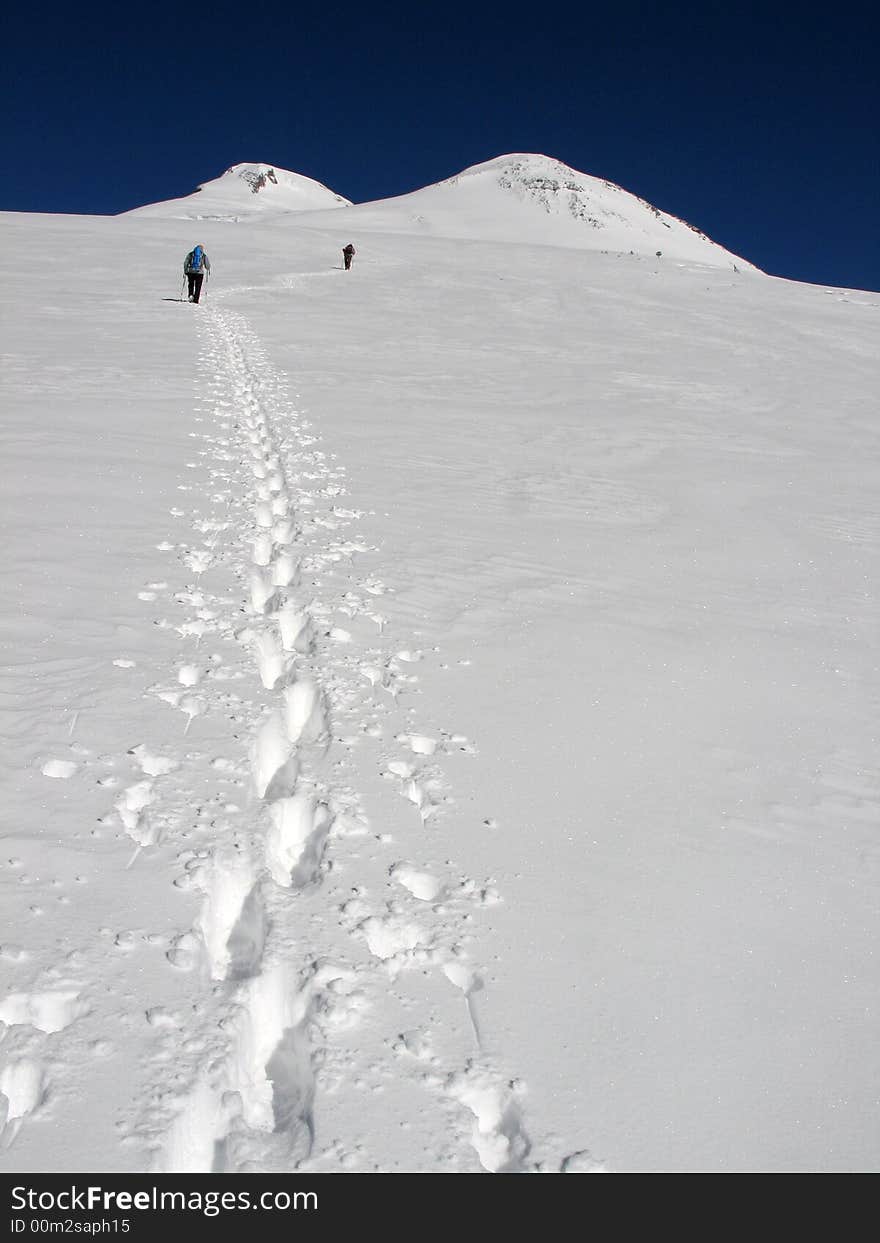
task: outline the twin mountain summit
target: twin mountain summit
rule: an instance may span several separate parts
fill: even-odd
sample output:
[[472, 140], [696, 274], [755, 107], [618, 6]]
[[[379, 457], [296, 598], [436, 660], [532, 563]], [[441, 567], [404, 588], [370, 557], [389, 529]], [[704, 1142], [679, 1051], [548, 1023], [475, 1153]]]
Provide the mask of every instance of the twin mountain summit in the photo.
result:
[[125, 215], [233, 223], [280, 222], [294, 214], [303, 224], [328, 225], [339, 229], [340, 247], [362, 232], [390, 232], [460, 240], [538, 245], [638, 255], [741, 271], [758, 271], [752, 264], [720, 246], [695, 227], [655, 207], [612, 182], [582, 173], [550, 157], [534, 154], [509, 154], [475, 165], [450, 178], [398, 197], [356, 205], [312, 178], [268, 164], [239, 163], [185, 197], [137, 208]]

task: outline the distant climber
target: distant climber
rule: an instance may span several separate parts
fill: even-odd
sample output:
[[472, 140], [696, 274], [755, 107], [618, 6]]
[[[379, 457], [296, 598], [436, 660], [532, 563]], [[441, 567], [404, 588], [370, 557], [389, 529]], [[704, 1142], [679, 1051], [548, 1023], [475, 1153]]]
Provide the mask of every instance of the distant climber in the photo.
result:
[[184, 271], [188, 284], [188, 301], [195, 303], [199, 303], [202, 286], [205, 275], [209, 275], [211, 271], [210, 261], [202, 244], [198, 244], [188, 253], [184, 262]]
[[351, 268], [352, 260], [356, 252], [353, 244], [349, 243], [343, 248], [344, 266], [345, 270], [349, 270]]

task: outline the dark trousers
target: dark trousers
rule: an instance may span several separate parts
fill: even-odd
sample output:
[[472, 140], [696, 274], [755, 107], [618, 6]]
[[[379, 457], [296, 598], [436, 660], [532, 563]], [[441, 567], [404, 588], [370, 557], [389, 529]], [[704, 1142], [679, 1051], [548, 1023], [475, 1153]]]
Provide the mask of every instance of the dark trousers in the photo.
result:
[[353, 256], [349, 253], [343, 252], [344, 258], [344, 266], [345, 270], [350, 270]]
[[188, 296], [191, 301], [198, 303], [204, 277], [204, 273], [187, 273], [188, 287]]

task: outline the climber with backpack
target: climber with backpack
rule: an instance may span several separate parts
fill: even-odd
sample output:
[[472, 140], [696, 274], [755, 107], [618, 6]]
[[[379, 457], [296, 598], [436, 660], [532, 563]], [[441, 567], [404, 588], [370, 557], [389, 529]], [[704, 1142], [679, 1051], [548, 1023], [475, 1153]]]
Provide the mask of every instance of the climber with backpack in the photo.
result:
[[211, 266], [206, 252], [202, 244], [197, 244], [186, 256], [183, 269], [188, 283], [188, 301], [198, 304], [204, 278], [211, 273]]
[[344, 260], [344, 269], [348, 271], [351, 267], [353, 257], [356, 253], [355, 248], [350, 242], [342, 249]]

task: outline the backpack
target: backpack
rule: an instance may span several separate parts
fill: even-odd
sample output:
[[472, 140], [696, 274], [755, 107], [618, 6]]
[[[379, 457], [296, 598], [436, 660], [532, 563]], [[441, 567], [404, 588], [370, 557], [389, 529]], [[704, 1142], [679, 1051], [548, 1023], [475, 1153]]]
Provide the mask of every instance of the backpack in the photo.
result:
[[197, 273], [201, 270], [203, 261], [203, 252], [201, 246], [197, 245], [191, 253], [190, 258], [190, 272]]

